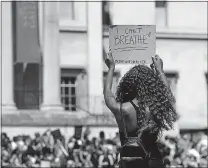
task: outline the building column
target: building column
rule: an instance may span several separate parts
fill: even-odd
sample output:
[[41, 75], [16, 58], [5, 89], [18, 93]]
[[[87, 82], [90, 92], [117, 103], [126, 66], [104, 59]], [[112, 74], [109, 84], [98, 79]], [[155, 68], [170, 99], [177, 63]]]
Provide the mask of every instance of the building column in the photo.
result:
[[13, 28], [12, 21], [12, 2], [3, 2], [2, 5], [2, 65], [2, 77], [1, 75], [2, 83], [2, 107], [3, 109], [12, 110], [16, 109], [16, 107], [14, 103], [14, 95], [13, 68], [13, 44], [12, 39], [13, 41], [12, 28]]
[[89, 106], [89, 110], [91, 113], [102, 114], [103, 104], [103, 54], [103, 48], [102, 43], [103, 45], [102, 38], [102, 2], [89, 2], [87, 3], [88, 7], [88, 80]]
[[44, 2], [43, 6], [44, 8], [44, 20], [43, 37], [44, 35], [43, 42], [43, 103], [41, 109], [42, 110], [63, 110], [63, 107], [61, 106], [60, 91], [60, 59], [59, 38], [59, 6], [58, 2]]

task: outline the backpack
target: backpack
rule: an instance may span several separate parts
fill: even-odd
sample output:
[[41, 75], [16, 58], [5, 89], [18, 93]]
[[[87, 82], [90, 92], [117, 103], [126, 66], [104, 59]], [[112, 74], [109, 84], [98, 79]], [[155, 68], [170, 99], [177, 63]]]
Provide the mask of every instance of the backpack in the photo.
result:
[[132, 149], [133, 148], [142, 149], [143, 152], [145, 157], [140, 156], [130, 157], [120, 157], [120, 161], [119, 162], [120, 168], [157, 168], [163, 168], [163, 166], [162, 161], [151, 158], [150, 155], [151, 153], [147, 151], [144, 147], [142, 140], [139, 135], [136, 137], [128, 137], [123, 113], [121, 109], [121, 105], [120, 103], [120, 108], [122, 123], [123, 124], [125, 141], [123, 145], [121, 147], [121, 151], [125, 149], [123, 148], [128, 148]]

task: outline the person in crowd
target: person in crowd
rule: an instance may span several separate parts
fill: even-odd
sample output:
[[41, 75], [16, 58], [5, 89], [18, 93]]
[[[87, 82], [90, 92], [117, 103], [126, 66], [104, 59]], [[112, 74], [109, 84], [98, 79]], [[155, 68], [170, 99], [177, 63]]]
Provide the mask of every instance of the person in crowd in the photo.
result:
[[90, 146], [82, 146], [81, 151], [79, 153], [79, 157], [82, 164], [83, 162], [83, 167], [89, 168], [87, 167], [93, 167], [93, 165], [91, 161], [91, 157]]
[[173, 160], [174, 156], [175, 158], [176, 152], [176, 147], [177, 139], [176, 138], [172, 136], [166, 135], [164, 139], [164, 142], [163, 143], [167, 146], [169, 150], [168, 157], [169, 160]]
[[199, 167], [202, 168], [207, 168], [208, 166], [208, 157], [201, 157], [200, 160]]
[[104, 131], [100, 131], [99, 136], [100, 144], [104, 144], [105, 142], [105, 135]]
[[97, 139], [95, 138], [93, 138], [91, 148], [91, 161], [93, 165], [93, 168], [97, 168], [98, 166], [98, 160], [101, 152], [97, 150], [99, 149], [98, 148], [99, 144], [97, 144]]
[[74, 161], [70, 159], [70, 160], [67, 161], [67, 168], [75, 168], [76, 166], [76, 165]]
[[108, 146], [106, 145], [104, 145], [103, 148], [103, 155], [102, 153], [99, 157], [99, 166], [97, 167], [102, 168], [112, 168], [114, 164], [114, 160], [113, 157], [109, 152]]
[[4, 146], [6, 146], [5, 143], [3, 147], [2, 145], [1, 152], [1, 158], [2, 166], [5, 167], [10, 166], [10, 162], [9, 164], [11, 156], [7, 148]]
[[61, 167], [61, 161], [59, 157], [55, 157], [51, 165], [51, 167], [56, 168]]
[[76, 167], [80, 167], [81, 168], [82, 166], [82, 165], [80, 157], [80, 149], [75, 149], [73, 153], [73, 157], [75, 162]]
[[10, 140], [6, 133], [3, 132], [1, 135], [1, 142], [2, 146], [7, 147], [10, 141]]
[[[106, 139], [104, 144], [100, 143], [99, 137], [95, 137], [91, 140], [89, 139], [90, 144], [81, 143], [77, 146], [73, 142], [69, 150], [67, 157], [62, 158], [63, 152], [60, 147], [53, 143], [50, 146], [50, 148], [47, 147], [48, 142], [44, 139], [45, 133], [39, 137], [43, 137], [39, 141], [41, 145], [41, 149], [35, 148], [35, 138], [25, 135], [18, 135], [11, 138], [12, 142], [7, 135], [2, 133], [2, 138], [1, 155], [2, 167], [52, 167], [69, 167], [73, 167], [80, 168], [87, 165], [86, 158], [91, 161], [91, 167], [96, 168], [107, 165], [107, 166], [112, 165], [116, 168], [119, 166], [117, 164], [120, 158], [119, 154], [120, 146], [117, 146], [114, 138], [110, 139]], [[187, 141], [184, 141], [183, 136], [179, 137], [176, 142], [175, 154], [173, 158], [171, 155], [171, 150], [168, 143], [160, 140], [157, 144], [161, 155], [165, 163], [165, 166], [170, 168], [175, 167], [183, 167], [187, 166], [192, 167], [207, 167], [207, 162], [208, 158], [206, 150], [207, 148], [207, 136], [201, 135], [197, 138], [197, 142], [195, 139], [191, 138]], [[23, 147], [19, 146], [17, 142], [18, 142], [19, 136], [21, 136], [24, 144]], [[193, 143], [192, 148], [184, 150], [184, 146], [187, 144]], [[89, 155], [92, 157], [85, 157], [85, 159], [81, 159], [80, 155], [86, 156]], [[172, 137], [167, 137], [168, 141], [172, 141]], [[191, 134], [186, 134], [187, 137], [192, 137]], [[104, 155], [109, 155], [104, 159]], [[58, 155], [56, 155], [60, 152], [59, 158]], [[51, 140], [54, 141], [53, 136]], [[50, 131], [47, 132], [50, 134]], [[84, 146], [84, 150], [82, 149]]]
[[94, 137], [92, 139], [92, 144], [96, 150], [97, 149], [99, 148], [99, 142], [98, 138]]
[[171, 159], [171, 165], [172, 167], [183, 168], [183, 164], [180, 157], [179, 156], [175, 156], [173, 159], [172, 161]]
[[115, 137], [114, 136], [113, 140], [116, 144], [118, 146], [122, 145], [120, 143], [120, 141], [119, 132], [116, 132]]
[[89, 145], [90, 143], [89, 137], [90, 131], [90, 130], [88, 126], [85, 131], [83, 136], [83, 140], [82, 140], [84, 144]]
[[200, 159], [200, 155], [197, 150], [193, 149], [190, 149], [187, 154], [185, 160], [183, 162], [184, 167], [189, 168], [197, 168], [199, 167]]
[[[21, 151], [20, 148], [17, 147], [17, 148], [12, 151], [11, 156], [10, 163], [14, 166], [21, 166], [21, 162], [22, 152], [23, 152], [25, 151]], [[27, 148], [23, 149], [26, 150], [26, 149]]]
[[16, 136], [12, 138], [14, 139], [11, 141], [11, 146], [12, 150], [15, 150], [17, 147], [17, 140], [18, 140]]
[[[153, 63], [150, 68], [144, 65], [139, 65], [135, 66], [128, 71], [123, 77], [120, 82], [117, 88], [116, 95], [113, 94], [112, 90], [112, 86], [113, 76], [115, 69], [115, 64], [110, 50], [109, 54], [105, 57], [105, 62], [108, 68], [108, 71], [104, 85], [104, 96], [105, 102], [107, 106], [111, 111], [114, 115], [117, 122], [120, 134], [120, 138], [122, 146], [127, 142], [126, 136], [133, 137], [139, 137], [147, 151], [151, 154], [150, 158], [156, 160], [155, 163], [162, 163], [157, 166], [161, 168], [163, 167], [162, 162], [162, 158], [157, 148], [157, 144], [156, 142], [163, 130], [169, 130], [173, 128], [174, 122], [178, 119], [178, 115], [175, 109], [175, 99], [171, 91], [164, 73], [163, 68], [163, 64], [162, 59], [158, 56], [153, 57]], [[121, 157], [141, 157], [145, 160], [146, 155], [142, 149], [134, 151], [128, 148], [122, 148]], [[140, 165], [134, 165], [138, 167]], [[127, 132], [127, 135], [124, 133]]]
[[200, 155], [204, 158], [207, 156], [207, 152], [208, 140], [207, 136], [205, 137], [203, 137], [198, 143], [196, 147], [196, 148]]

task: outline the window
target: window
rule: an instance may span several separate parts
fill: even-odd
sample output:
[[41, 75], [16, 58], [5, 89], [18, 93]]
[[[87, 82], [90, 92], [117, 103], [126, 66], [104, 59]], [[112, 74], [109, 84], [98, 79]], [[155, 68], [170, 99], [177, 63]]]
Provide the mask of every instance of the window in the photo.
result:
[[66, 30], [64, 29], [74, 30], [81, 29], [81, 31], [84, 27], [86, 30], [86, 26], [87, 14], [86, 16], [87, 10], [86, 11], [87, 6], [87, 2], [68, 1], [60, 1], [59, 4], [59, 14], [60, 22], [59, 20], [60, 26], [60, 28]]
[[164, 0], [162, 1], [157, 1], [155, 2], [156, 12], [156, 19], [155, 17], [156, 22], [156, 26], [161, 27], [166, 27], [167, 25], [167, 2]]
[[65, 110], [68, 111], [76, 111], [76, 77], [64, 76], [62, 76], [61, 79], [61, 101], [64, 106]]
[[63, 20], [69, 20], [67, 19], [71, 20], [75, 20], [75, 11], [74, 7], [75, 9], [74, 2], [72, 1], [67, 1], [69, 2], [65, 1], [61, 1], [63, 2], [60, 2], [60, 19]]
[[81, 68], [79, 69], [75, 69], [61, 68], [61, 77], [60, 81], [61, 85], [60, 87], [61, 91], [61, 100], [62, 104], [65, 108], [66, 111], [78, 111], [80, 110], [87, 111], [88, 107], [88, 91], [87, 87], [88, 83], [88, 79], [86, 74], [86, 70]]
[[18, 109], [39, 109], [40, 105], [41, 103], [42, 105], [42, 65], [41, 65], [37, 63], [15, 63], [14, 66], [14, 98], [16, 105]]
[[109, 2], [105, 1], [102, 1], [102, 15], [103, 27], [103, 31], [108, 31], [108, 26], [112, 24], [109, 10]]
[[[14, 73], [13, 77], [14, 83], [14, 100], [18, 109], [39, 109], [42, 102], [42, 98], [43, 76], [43, 70], [42, 57], [39, 51], [40, 47], [38, 43], [38, 32], [36, 28], [38, 28], [37, 23], [37, 14], [36, 10], [38, 9], [38, 2], [31, 2], [12, 2], [12, 7], [13, 25], [13, 50], [14, 48], [13, 57], [13, 63]], [[25, 22], [25, 17], [27, 20]], [[26, 26], [25, 25], [24, 23], [27, 23]], [[28, 22], [29, 20], [29, 25]]]

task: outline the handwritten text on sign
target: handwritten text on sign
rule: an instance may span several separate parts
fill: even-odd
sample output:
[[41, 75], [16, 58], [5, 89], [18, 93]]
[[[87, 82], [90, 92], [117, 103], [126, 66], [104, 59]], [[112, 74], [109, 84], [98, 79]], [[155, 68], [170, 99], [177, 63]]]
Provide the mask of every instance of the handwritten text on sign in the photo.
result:
[[128, 26], [121, 25], [119, 26], [110, 26], [109, 30], [110, 34], [109, 35], [110, 45], [115, 62], [115, 63], [128, 64], [148, 64], [152, 63], [151, 55], [152, 56], [156, 55], [155, 54], [155, 37], [156, 27], [153, 25], [148, 25]]

